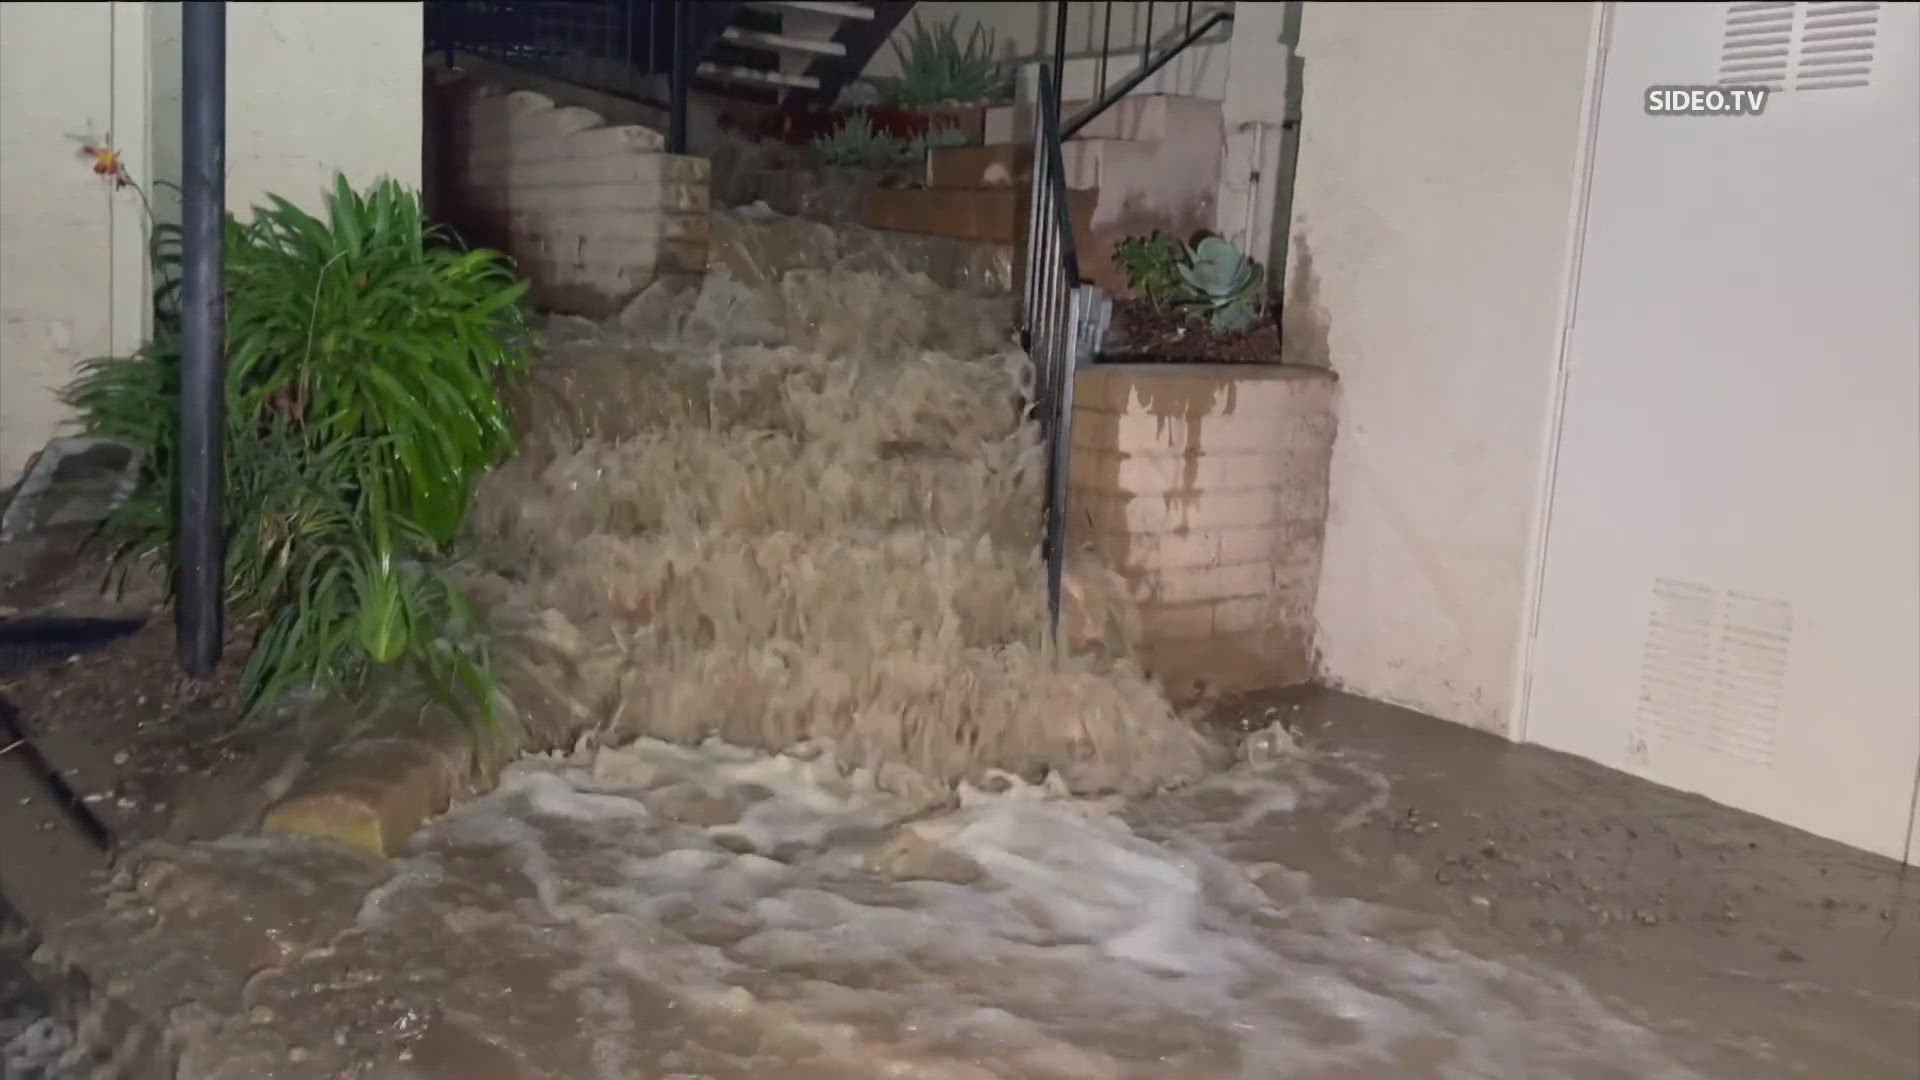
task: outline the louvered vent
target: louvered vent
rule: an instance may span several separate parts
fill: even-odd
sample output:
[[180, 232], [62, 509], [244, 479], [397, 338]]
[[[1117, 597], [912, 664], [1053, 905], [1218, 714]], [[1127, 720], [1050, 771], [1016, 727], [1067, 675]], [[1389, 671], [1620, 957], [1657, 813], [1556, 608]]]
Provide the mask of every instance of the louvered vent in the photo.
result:
[[1658, 743], [1683, 745], [1764, 766], [1771, 764], [1785, 694], [1792, 629], [1792, 609], [1786, 602], [1715, 589], [1701, 584], [1662, 580], [1654, 582], [1650, 618], [1643, 650], [1640, 694], [1633, 739], [1637, 754]]
[[1805, 4], [1805, 12], [1800, 31], [1794, 76], [1794, 90], [1830, 89], [1866, 86], [1871, 75], [1881, 3], [1847, 2], [1818, 2]]
[[1866, 86], [1871, 78], [1881, 3], [1862, 0], [1824, 0], [1820, 2], [1777, 2], [1770, 0], [1729, 3], [1724, 26], [1718, 81], [1722, 84], [1765, 86], [1774, 91], [1833, 89]]
[[1723, 84], [1764, 85], [1777, 92], [1785, 87], [1791, 66], [1797, 3], [1785, 2], [1739, 2], [1730, 4], [1725, 24], [1718, 80]]

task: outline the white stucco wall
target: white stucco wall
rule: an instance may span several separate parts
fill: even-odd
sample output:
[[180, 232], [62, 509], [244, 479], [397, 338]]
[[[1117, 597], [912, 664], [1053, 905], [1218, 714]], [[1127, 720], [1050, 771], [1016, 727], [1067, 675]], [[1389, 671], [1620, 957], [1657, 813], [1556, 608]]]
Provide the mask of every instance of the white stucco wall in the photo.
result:
[[1300, 359], [1325, 359], [1340, 375], [1339, 420], [1323, 572], [1315, 608], [1320, 674], [1335, 686], [1504, 734], [1514, 718], [1565, 284], [1594, 5], [1550, 3], [1443, 4], [1308, 4], [1303, 22], [1303, 128], [1296, 183], [1286, 318], [1289, 350]]
[[359, 186], [385, 175], [418, 188], [421, 172], [423, 9], [422, 3], [253, 2], [228, 5], [228, 205], [236, 211], [263, 201], [269, 191], [311, 208], [337, 169]]
[[[154, 192], [156, 216], [177, 221], [176, 201], [154, 180], [179, 181], [180, 15], [178, 4], [122, 2], [110, 3], [0, 3], [0, 488], [12, 484], [29, 456], [57, 432], [66, 417], [54, 394], [86, 357], [131, 350], [144, 336], [147, 305], [143, 214], [134, 193], [111, 194], [76, 155], [83, 137], [113, 136], [134, 175]], [[252, 3], [228, 4], [228, 207], [242, 214], [272, 191], [313, 209], [336, 168], [361, 185], [385, 173], [417, 187], [421, 168], [423, 25], [419, 3]]]
[[0, 3], [0, 486], [10, 485], [29, 458], [52, 436], [63, 414], [56, 395], [83, 359], [134, 347], [142, 337], [145, 285], [141, 215], [136, 195], [113, 192], [80, 154], [84, 145], [125, 134], [129, 155], [144, 151], [144, 94], [137, 76], [144, 68], [144, 12], [141, 3]]

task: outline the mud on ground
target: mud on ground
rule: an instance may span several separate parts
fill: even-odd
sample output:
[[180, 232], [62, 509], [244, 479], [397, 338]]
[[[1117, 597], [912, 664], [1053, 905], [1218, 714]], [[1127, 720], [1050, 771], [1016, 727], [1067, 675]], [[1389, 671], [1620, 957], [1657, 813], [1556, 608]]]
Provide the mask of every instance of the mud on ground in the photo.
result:
[[[1223, 703], [1215, 721], [1232, 731], [1283, 717], [1304, 745], [1326, 750], [1324, 812], [1270, 816], [1258, 840], [1234, 846], [1235, 859], [1271, 859], [1311, 875], [1319, 890], [1442, 917], [1489, 951], [1514, 951], [1552, 965], [1633, 1008], [1649, 1025], [1732, 1057], [1754, 1054], [1751, 1066], [1720, 1065], [1708, 1075], [1909, 1078], [1920, 1074], [1920, 882], [1890, 861], [1562, 754], [1520, 745], [1395, 708], [1308, 688]], [[1143, 808], [1143, 819], [1162, 820], [1170, 805]]]
[[938, 1080], [1306, 1077], [1908, 1080], [1920, 1057], [1920, 904], [1892, 863], [1580, 762], [1354, 698], [1315, 691], [1226, 701], [1214, 720], [1223, 739], [1284, 719], [1291, 730], [1266, 760], [1155, 798], [1121, 802], [989, 800], [929, 817], [899, 810], [795, 759], [664, 746], [524, 760], [496, 791], [424, 829], [403, 859], [383, 865], [318, 845], [252, 840], [149, 849], [127, 869], [118, 898], [77, 944], [189, 1035], [198, 1079], [519, 1080], [662, 1074], [716, 1078], [893, 1076]]

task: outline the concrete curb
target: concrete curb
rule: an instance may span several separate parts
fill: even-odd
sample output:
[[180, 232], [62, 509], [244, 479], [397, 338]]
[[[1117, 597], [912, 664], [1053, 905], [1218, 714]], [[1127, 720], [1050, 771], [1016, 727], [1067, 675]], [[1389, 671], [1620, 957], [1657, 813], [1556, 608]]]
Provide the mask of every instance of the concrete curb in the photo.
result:
[[381, 857], [396, 855], [421, 824], [446, 810], [453, 800], [471, 787], [483, 755], [479, 733], [447, 716], [435, 725], [416, 721], [350, 737], [299, 775], [287, 793], [265, 810], [259, 830], [264, 834], [333, 840]]

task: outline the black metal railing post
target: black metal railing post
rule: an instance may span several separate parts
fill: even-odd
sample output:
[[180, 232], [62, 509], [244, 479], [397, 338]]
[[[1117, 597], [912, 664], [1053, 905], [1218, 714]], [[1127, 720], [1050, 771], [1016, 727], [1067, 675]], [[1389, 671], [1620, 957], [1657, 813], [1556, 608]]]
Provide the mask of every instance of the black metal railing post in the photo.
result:
[[196, 678], [208, 676], [219, 663], [223, 641], [224, 546], [223, 542], [224, 430], [224, 273], [226, 46], [225, 4], [216, 0], [190, 0], [182, 14], [182, 142], [183, 192], [182, 279], [183, 357], [179, 396], [180, 420], [179, 520], [176, 623], [178, 658], [184, 673]]
[[1043, 63], [1037, 73], [1038, 99], [1034, 113], [1033, 156], [1025, 272], [1021, 308], [1022, 333], [1034, 366], [1033, 416], [1046, 446], [1046, 474], [1041, 548], [1044, 561], [1050, 632], [1058, 637], [1067, 544], [1065, 515], [1069, 489], [1073, 385], [1075, 372], [1097, 343], [1099, 315], [1106, 302], [1098, 289], [1081, 283], [1061, 134], [1057, 68]]
[[687, 0], [674, 0], [672, 11], [672, 54], [670, 84], [668, 151], [673, 154], [684, 156], [688, 151], [687, 111], [692, 62], [691, 53], [693, 5]]
[[[1066, 0], [1060, 0], [1056, 4], [1056, 16], [1050, 86], [1052, 97], [1057, 103], [1061, 98], [1064, 82], [1065, 57], [1068, 32], [1069, 4]], [[1043, 64], [1039, 81], [1043, 85], [1047, 85], [1049, 81], [1047, 76], [1048, 66]]]

